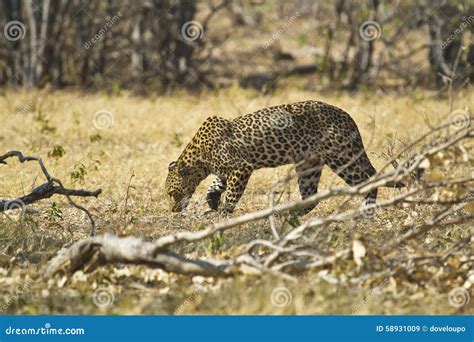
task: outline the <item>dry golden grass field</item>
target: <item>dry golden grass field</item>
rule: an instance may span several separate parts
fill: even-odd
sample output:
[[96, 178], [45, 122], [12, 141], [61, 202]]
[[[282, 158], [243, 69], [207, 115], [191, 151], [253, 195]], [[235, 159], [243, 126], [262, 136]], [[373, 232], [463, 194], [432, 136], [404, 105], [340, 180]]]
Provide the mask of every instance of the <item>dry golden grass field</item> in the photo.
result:
[[[450, 110], [449, 101], [427, 91], [415, 91], [409, 94], [393, 96], [373, 91], [362, 91], [356, 94], [309, 92], [292, 86], [264, 96], [235, 86], [225, 90], [194, 95], [176, 93], [171, 96], [139, 97], [122, 92], [117, 94], [43, 90], [39, 91], [9, 90], [0, 95], [2, 154], [10, 150], [19, 150], [27, 155], [40, 156], [52, 175], [62, 180], [67, 188], [103, 189], [99, 198], [77, 199], [95, 216], [98, 234], [109, 232], [123, 236], [131, 235], [155, 238], [168, 232], [199, 229], [212, 220], [221, 220], [218, 216], [205, 216], [204, 192], [210, 179], [203, 182], [193, 197], [191, 208], [182, 213], [170, 213], [164, 186], [168, 164], [177, 157], [203, 121], [211, 114], [231, 118], [268, 106], [310, 99], [321, 100], [337, 106], [350, 113], [358, 125], [370, 158], [377, 169], [387, 161], [384, 155], [390, 142], [395, 142], [395, 150], [401, 149], [401, 142], [413, 141], [432, 126], [444, 122]], [[448, 304], [448, 294], [451, 288], [463, 285], [455, 276], [450, 282], [434, 278], [420, 282], [409, 277], [389, 278], [384, 283], [355, 286], [335, 284], [307, 271], [296, 285], [274, 277], [245, 275], [233, 279], [193, 278], [171, 274], [141, 266], [106, 266], [89, 273], [77, 272], [71, 277], [42, 278], [45, 266], [61, 247], [88, 236], [90, 226], [85, 215], [69, 205], [63, 197], [54, 197], [31, 205], [22, 218], [2, 216], [0, 227], [0, 309], [2, 314], [356, 314], [474, 314], [473, 301], [459, 309]], [[332, 226], [317, 237], [322, 249], [329, 251], [350, 245], [355, 234], [370, 236], [371, 240], [381, 244], [400, 233], [398, 228], [410, 215], [410, 211], [390, 209], [358, 225], [343, 224]], [[226, 232], [220, 239], [208, 240], [184, 247], [182, 252], [192, 256], [226, 258], [236, 255], [244, 244], [258, 237], [268, 237], [270, 233], [268, 221], [260, 221]], [[44, 181], [37, 164], [8, 159], [8, 165], [1, 165], [0, 198], [12, 198], [29, 192]], [[267, 206], [267, 192], [271, 185], [291, 171], [291, 166], [255, 171], [234, 216]], [[469, 231], [465, 224], [431, 232], [420, 240], [426, 251], [439, 251]], [[466, 88], [456, 97], [455, 107], [474, 111], [474, 89]], [[113, 303], [105, 307], [96, 306], [92, 298], [97, 288], [107, 288], [113, 295]], [[285, 286], [291, 297], [290, 304], [282, 306], [272, 305], [271, 292]], [[345, 185], [327, 167], [323, 172], [321, 189]], [[318, 205], [308, 216], [327, 215], [338, 205], [335, 199]], [[295, 181], [282, 199], [298, 198]], [[383, 199], [402, 190], [380, 189], [379, 198]], [[454, 172], [464, 173], [471, 170], [461, 169]], [[98, 111], [102, 116], [102, 121], [97, 120]]]

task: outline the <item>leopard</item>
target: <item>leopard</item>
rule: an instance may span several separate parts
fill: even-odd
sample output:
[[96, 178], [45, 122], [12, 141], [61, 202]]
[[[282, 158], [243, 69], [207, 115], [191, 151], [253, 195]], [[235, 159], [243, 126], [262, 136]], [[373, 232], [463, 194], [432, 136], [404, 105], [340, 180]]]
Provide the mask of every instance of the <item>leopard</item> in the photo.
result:
[[[323, 167], [327, 166], [341, 178], [349, 186], [355, 186], [369, 180], [377, 172], [368, 157], [357, 125], [348, 113], [337, 107], [317, 100], [309, 100], [300, 102], [269, 107], [230, 120], [219, 116], [211, 116], [201, 125], [192, 139], [185, 147], [178, 159], [169, 164], [165, 186], [172, 212], [179, 212], [185, 209], [199, 184], [211, 174], [215, 176], [206, 193], [206, 201], [211, 210], [229, 214], [233, 212], [244, 192], [253, 171], [263, 168], [274, 168], [284, 165], [295, 164], [298, 188], [303, 200], [317, 193]], [[377, 188], [365, 194], [364, 205], [376, 204]], [[314, 209], [316, 203], [308, 205], [299, 211], [300, 216]], [[397, 183], [389, 186], [399, 188], [405, 184]], [[221, 197], [224, 193], [224, 199], [221, 204]]]

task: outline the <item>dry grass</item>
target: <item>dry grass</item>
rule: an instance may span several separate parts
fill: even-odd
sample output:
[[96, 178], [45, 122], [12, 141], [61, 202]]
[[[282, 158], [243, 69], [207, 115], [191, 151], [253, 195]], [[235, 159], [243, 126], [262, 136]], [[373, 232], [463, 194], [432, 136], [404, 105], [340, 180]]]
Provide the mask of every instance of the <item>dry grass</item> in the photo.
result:
[[[168, 97], [144, 98], [126, 95], [87, 94], [71, 91], [7, 91], [0, 99], [2, 111], [0, 140], [3, 152], [16, 149], [30, 155], [41, 156], [52, 174], [70, 187], [103, 188], [103, 193], [98, 200], [92, 199], [80, 201], [97, 216], [98, 233], [111, 232], [118, 234], [155, 237], [166, 232], [182, 229], [197, 229], [211, 219], [203, 216], [203, 192], [210, 178], [200, 186], [194, 198], [194, 209], [182, 214], [169, 214], [163, 185], [169, 162], [177, 158], [200, 124], [211, 114], [231, 118], [268, 106], [310, 99], [318, 99], [338, 106], [350, 113], [359, 126], [370, 157], [377, 168], [386, 161], [382, 156], [390, 140], [412, 141], [428, 129], [427, 122], [433, 125], [446, 119], [449, 112], [449, 101], [425, 92], [415, 92], [408, 96], [392, 96], [369, 92], [350, 95], [346, 93], [323, 94], [298, 90], [298, 84], [265, 97], [236, 87], [221, 91], [193, 96], [179, 93]], [[420, 288], [417, 284], [390, 282], [385, 285], [381, 294], [373, 295], [369, 284], [366, 289], [331, 285], [310, 274], [304, 276], [298, 286], [283, 285], [273, 278], [240, 277], [234, 281], [209, 279], [212, 284], [206, 292], [196, 291], [190, 279], [140, 267], [106, 267], [88, 275], [76, 274], [72, 280], [54, 279], [47, 283], [39, 277], [47, 261], [63, 244], [86, 236], [89, 228], [86, 218], [57, 197], [32, 206], [39, 212], [28, 214], [19, 222], [3, 217], [0, 226], [0, 297], [4, 298], [3, 313], [150, 314], [171, 314], [185, 302], [180, 312], [215, 314], [349, 314], [359, 305], [358, 314], [432, 314], [473, 313], [472, 304], [460, 311], [448, 305], [447, 294], [450, 288], [442, 284]], [[397, 223], [406, 219], [408, 214], [403, 211], [391, 211], [367, 221], [364, 226], [337, 226], [321, 234], [318, 243], [326, 250], [337, 249], [350, 243], [354, 233], [363, 233], [382, 243], [397, 233]], [[225, 234], [221, 241], [209, 241], [183, 249], [196, 255], [227, 257], [236, 253], [241, 244], [253, 238], [269, 234], [267, 222], [247, 226]], [[12, 197], [28, 192], [42, 181], [36, 164], [22, 165], [12, 161], [1, 169], [0, 197]], [[237, 214], [264, 207], [267, 203], [266, 190], [292, 168], [284, 167], [259, 171], [254, 174], [237, 210]], [[92, 303], [91, 296], [96, 287], [113, 288], [115, 303], [102, 310]], [[426, 248], [436, 250], [448, 243], [448, 239], [461, 236], [466, 227], [455, 227], [432, 237]], [[270, 302], [271, 291], [277, 286], [287, 286], [292, 296], [292, 304], [279, 308]], [[105, 130], [97, 130], [93, 124], [94, 113], [105, 109], [113, 114], [114, 126]], [[474, 90], [463, 90], [456, 102], [456, 108], [473, 107]], [[344, 184], [325, 168], [321, 188]], [[338, 203], [328, 202], [316, 208], [310, 215], [324, 215], [332, 212]], [[62, 157], [53, 157], [55, 147], [61, 146], [65, 152]], [[292, 183], [291, 190], [284, 198], [296, 198], [296, 185]], [[397, 190], [381, 190], [379, 195], [385, 199]], [[85, 170], [83, 177], [76, 171]]]

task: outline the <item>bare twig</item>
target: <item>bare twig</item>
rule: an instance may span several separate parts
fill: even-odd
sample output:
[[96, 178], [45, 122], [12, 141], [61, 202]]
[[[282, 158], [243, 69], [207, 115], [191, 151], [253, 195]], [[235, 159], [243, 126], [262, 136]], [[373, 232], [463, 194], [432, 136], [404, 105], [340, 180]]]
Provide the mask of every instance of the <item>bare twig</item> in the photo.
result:
[[82, 211], [87, 215], [91, 224], [91, 236], [95, 235], [95, 223], [93, 217], [87, 209], [73, 201], [72, 196], [79, 197], [98, 197], [102, 190], [100, 189], [93, 191], [70, 189], [65, 188], [60, 180], [51, 176], [44, 165], [43, 161], [38, 157], [25, 156], [19, 151], [10, 151], [0, 157], [0, 164], [7, 164], [6, 159], [13, 157], [17, 157], [21, 163], [28, 161], [37, 161], [47, 181], [47, 182], [33, 189], [31, 193], [14, 199], [4, 200], [0, 200], [0, 212], [11, 210], [19, 209], [23, 210], [28, 205], [43, 199], [49, 198], [56, 194], [65, 196], [68, 200], [69, 204]]

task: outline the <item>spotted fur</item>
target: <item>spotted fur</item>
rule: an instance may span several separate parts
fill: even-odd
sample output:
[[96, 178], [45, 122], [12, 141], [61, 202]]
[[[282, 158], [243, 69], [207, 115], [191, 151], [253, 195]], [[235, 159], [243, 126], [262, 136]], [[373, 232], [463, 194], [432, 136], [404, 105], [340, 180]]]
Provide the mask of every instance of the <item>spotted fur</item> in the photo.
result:
[[[206, 199], [210, 207], [215, 210], [219, 209], [228, 213], [233, 211], [244, 191], [251, 174], [254, 170], [266, 167], [275, 167], [287, 164], [296, 164], [300, 195], [304, 199], [316, 193], [323, 166], [327, 165], [350, 186], [364, 182], [376, 173], [365, 151], [359, 131], [353, 119], [343, 110], [319, 101], [305, 101], [297, 103], [270, 107], [230, 120], [214, 116], [205, 121], [177, 160], [169, 165], [169, 172], [166, 182], [166, 190], [171, 199], [173, 211], [180, 211], [184, 209], [199, 183], [210, 174], [216, 175], [207, 192]], [[366, 202], [375, 202], [377, 195], [377, 189], [367, 195]], [[225, 192], [224, 204], [219, 208], [221, 195]], [[315, 205], [310, 205], [304, 212], [312, 210]]]

